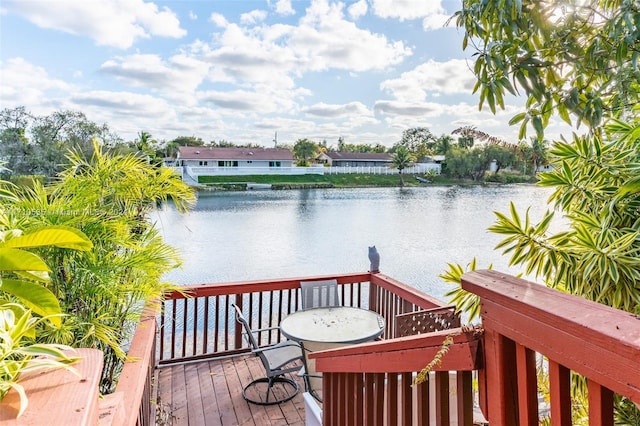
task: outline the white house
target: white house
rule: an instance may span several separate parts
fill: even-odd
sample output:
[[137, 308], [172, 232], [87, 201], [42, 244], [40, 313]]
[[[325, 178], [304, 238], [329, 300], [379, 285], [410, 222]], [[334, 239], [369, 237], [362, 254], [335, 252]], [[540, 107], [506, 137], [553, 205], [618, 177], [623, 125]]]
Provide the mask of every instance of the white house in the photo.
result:
[[389, 166], [392, 161], [392, 156], [387, 153], [373, 153], [333, 152], [329, 151], [329, 152], [322, 153], [316, 157], [316, 161], [334, 167], [380, 167]]
[[198, 176], [235, 175], [263, 175], [268, 174], [272, 175], [322, 173], [322, 167], [296, 167], [294, 156], [289, 149], [268, 148], [228, 148], [184, 146], [179, 148], [176, 164], [183, 176], [187, 176], [198, 182]]
[[264, 148], [232, 148], [200, 147], [187, 146], [179, 148], [177, 159], [177, 165], [191, 167], [230, 168], [237, 168], [288, 167], [292, 167], [295, 160], [290, 150], [286, 149]]

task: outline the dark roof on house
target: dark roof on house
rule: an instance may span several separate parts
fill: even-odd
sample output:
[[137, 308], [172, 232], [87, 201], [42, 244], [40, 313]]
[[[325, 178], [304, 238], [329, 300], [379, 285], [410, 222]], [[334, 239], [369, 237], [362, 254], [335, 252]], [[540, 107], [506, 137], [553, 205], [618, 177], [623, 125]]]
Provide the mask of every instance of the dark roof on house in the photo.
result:
[[224, 160], [294, 160], [293, 155], [289, 149], [266, 148], [232, 148], [200, 147], [185, 146], [179, 148], [179, 158], [184, 159], [199, 159]]
[[369, 153], [337, 152], [333, 152], [329, 151], [324, 153], [333, 160], [356, 161], [391, 161], [392, 158], [390, 154], [386, 153]]

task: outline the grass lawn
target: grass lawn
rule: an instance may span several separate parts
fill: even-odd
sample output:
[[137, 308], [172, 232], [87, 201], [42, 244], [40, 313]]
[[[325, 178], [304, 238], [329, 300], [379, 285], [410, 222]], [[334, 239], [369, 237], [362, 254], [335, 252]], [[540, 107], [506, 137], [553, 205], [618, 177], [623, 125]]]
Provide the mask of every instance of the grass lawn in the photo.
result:
[[[296, 187], [306, 186], [313, 187], [346, 187], [369, 186], [400, 186], [400, 179], [398, 174], [383, 175], [363, 174], [338, 174], [336, 175], [258, 175], [236, 176], [199, 176], [199, 183], [207, 186], [224, 187], [244, 187], [247, 182], [272, 184], [275, 188], [291, 186]], [[416, 176], [425, 177], [421, 175], [405, 174], [403, 178], [406, 186], [416, 186], [425, 185], [417, 181]], [[441, 184], [446, 182], [445, 178], [437, 177], [433, 179], [435, 183]]]

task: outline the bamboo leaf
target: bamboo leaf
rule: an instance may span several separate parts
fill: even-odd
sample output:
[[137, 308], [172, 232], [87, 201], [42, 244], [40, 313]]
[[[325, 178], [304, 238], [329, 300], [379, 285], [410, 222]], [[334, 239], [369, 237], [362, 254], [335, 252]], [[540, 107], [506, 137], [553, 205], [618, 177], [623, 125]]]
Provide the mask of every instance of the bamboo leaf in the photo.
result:
[[9, 279], [3, 279], [0, 284], [0, 290], [19, 298], [26, 307], [32, 310], [40, 316], [47, 317], [52, 324], [57, 327], [61, 326], [61, 321], [58, 315], [62, 313], [57, 297], [49, 290], [41, 285], [32, 282]]
[[32, 248], [48, 246], [54, 246], [62, 248], [67, 248], [86, 251], [92, 249], [92, 243], [82, 232], [74, 228], [63, 226], [47, 226], [47, 227], [21, 236], [10, 239], [1, 244], [0, 247], [15, 248]]
[[34, 254], [23, 250], [10, 248], [0, 248], [0, 271], [37, 271], [50, 272], [49, 268], [41, 258]]

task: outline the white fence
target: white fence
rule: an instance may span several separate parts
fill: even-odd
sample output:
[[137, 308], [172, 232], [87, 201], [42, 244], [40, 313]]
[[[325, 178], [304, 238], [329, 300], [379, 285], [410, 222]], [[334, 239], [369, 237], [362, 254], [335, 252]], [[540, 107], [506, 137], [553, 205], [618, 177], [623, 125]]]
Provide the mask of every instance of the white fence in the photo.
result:
[[[325, 167], [325, 174], [333, 175], [336, 174], [370, 174], [381, 175], [398, 174], [398, 169], [391, 167], [360, 167], [356, 166], [336, 167]], [[434, 163], [419, 163], [412, 167], [403, 169], [403, 174], [417, 174], [434, 173], [439, 176], [441, 169], [441, 165]]]
[[[197, 182], [199, 176], [235, 176], [258, 175], [294, 175], [317, 174], [321, 175], [326, 174], [332, 175], [339, 174], [373, 174], [382, 175], [397, 174], [399, 170], [389, 167], [327, 167], [321, 166], [299, 167], [189, 167], [175, 167], [176, 172], [183, 176], [183, 180], [186, 176]], [[441, 168], [440, 164], [430, 163], [421, 163], [409, 168], [404, 169], [402, 173], [409, 174], [420, 174], [431, 173], [440, 174]]]

